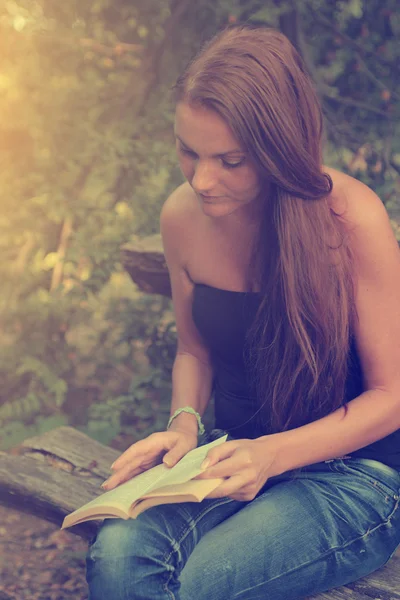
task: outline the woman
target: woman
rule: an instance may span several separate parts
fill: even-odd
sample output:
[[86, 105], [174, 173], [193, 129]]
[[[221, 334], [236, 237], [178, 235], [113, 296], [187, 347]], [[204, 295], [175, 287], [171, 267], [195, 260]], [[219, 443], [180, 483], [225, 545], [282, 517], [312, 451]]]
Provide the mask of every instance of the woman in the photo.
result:
[[187, 181], [168, 198], [162, 210], [161, 229], [172, 286], [178, 334], [178, 351], [173, 370], [173, 393], [169, 428], [131, 446], [113, 465], [114, 473], [104, 487], [109, 489], [163, 460], [170, 467], [198, 443], [198, 428], [213, 389], [217, 429], [201, 441], [229, 432], [228, 441], [208, 452], [208, 465], [201, 477], [222, 477], [224, 481], [206, 501], [154, 507], [130, 522], [106, 519], [90, 549], [87, 562], [90, 600], [165, 599], [203, 600], [303, 598], [347, 583], [376, 570], [388, 560], [400, 542], [400, 253], [381, 200], [364, 184], [321, 164], [321, 111], [311, 83], [294, 48], [281, 33], [264, 28], [235, 27], [223, 31], [204, 48], [178, 82], [175, 132], [180, 166]]

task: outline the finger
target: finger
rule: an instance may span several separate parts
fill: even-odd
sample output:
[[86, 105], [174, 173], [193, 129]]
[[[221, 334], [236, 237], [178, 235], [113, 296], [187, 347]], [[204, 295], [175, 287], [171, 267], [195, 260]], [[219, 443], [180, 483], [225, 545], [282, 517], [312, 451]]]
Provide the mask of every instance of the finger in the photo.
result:
[[235, 450], [237, 449], [238, 445], [236, 441], [230, 441], [222, 444], [210, 450], [207, 454], [201, 466], [202, 469], [205, 469], [232, 455]]
[[152, 459], [154, 457], [156, 452], [158, 457], [164, 450], [168, 450], [175, 441], [175, 438], [168, 436], [163, 436], [162, 433], [157, 433], [151, 435], [148, 437], [135, 443], [122, 454], [110, 467], [114, 470], [118, 470], [133, 462], [138, 461], [139, 459], [143, 460], [146, 455], [151, 455]]
[[138, 467], [133, 469], [129, 468], [120, 469], [117, 473], [108, 478], [101, 486], [105, 491], [108, 491], [127, 481], [133, 477], [145, 471], [146, 469], [142, 467]]
[[167, 467], [171, 467], [175, 465], [182, 457], [186, 455], [189, 449], [189, 446], [186, 440], [179, 439], [175, 444], [163, 457], [163, 462]]
[[250, 496], [249, 489], [246, 485], [247, 481], [245, 477], [241, 474], [237, 474], [227, 479], [211, 492], [206, 498], [213, 498], [230, 497], [234, 499], [241, 500], [245, 501], [245, 498]]
[[198, 476], [199, 479], [220, 478], [224, 478], [233, 476], [236, 473], [243, 470], [249, 466], [247, 457], [238, 452], [235, 452], [227, 458], [221, 460], [213, 466], [209, 467]]
[[118, 457], [111, 466], [111, 470], [118, 470], [122, 468], [132, 461], [146, 453], [148, 450], [148, 444], [145, 443], [149, 440], [145, 439], [137, 442], [131, 446]]

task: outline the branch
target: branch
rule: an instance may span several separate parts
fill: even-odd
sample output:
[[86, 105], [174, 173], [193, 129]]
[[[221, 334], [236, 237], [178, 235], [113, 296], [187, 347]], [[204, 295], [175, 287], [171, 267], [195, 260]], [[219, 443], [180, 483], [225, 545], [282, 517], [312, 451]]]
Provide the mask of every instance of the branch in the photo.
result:
[[31, 251], [35, 248], [35, 241], [32, 232], [28, 232], [26, 241], [20, 249], [17, 257], [14, 263], [15, 271], [18, 275], [20, 277], [25, 270]]
[[392, 118], [387, 113], [368, 104], [351, 99], [351, 98], [331, 96], [325, 92], [321, 95], [328, 100], [331, 100], [339, 104], [356, 107], [381, 116], [385, 118], [390, 120]]
[[[72, 233], [73, 224], [73, 220], [71, 216], [68, 216], [64, 221], [61, 232], [57, 251], [59, 259], [53, 270], [50, 288], [51, 293], [58, 288], [62, 280], [64, 264], [68, 246], [68, 243]], [[93, 156], [91, 161], [81, 171], [70, 194], [75, 196], [81, 193], [97, 159], [97, 156]]]
[[349, 45], [356, 49], [359, 54], [366, 56], [371, 56], [373, 57], [384, 66], [388, 67], [392, 70], [394, 69], [400, 72], [400, 68], [394, 61], [392, 62], [383, 58], [375, 52], [367, 49], [363, 46], [354, 40], [349, 36], [341, 31], [332, 21], [322, 15], [318, 12], [310, 8], [310, 12], [312, 13], [314, 20], [332, 31]]
[[[110, 46], [91, 38], [81, 38], [69, 32], [65, 34], [62, 32], [55, 33], [43, 31], [37, 32], [29, 32], [29, 36], [37, 40], [43, 40], [52, 42], [59, 44], [65, 44], [75, 49], [78, 45], [85, 49], [89, 49], [101, 55], [111, 57], [117, 57], [127, 53], [142, 54], [146, 48], [141, 44], [121, 42], [118, 40]], [[12, 27], [7, 33], [14, 36], [17, 44], [20, 42], [20, 34]]]
[[304, 39], [301, 16], [299, 12], [296, 8], [291, 8], [280, 16], [279, 21], [280, 29], [288, 38], [295, 47], [301, 56], [313, 81], [318, 84], [319, 77], [317, 73], [313, 62], [310, 55], [309, 48]]
[[[164, 25], [164, 35], [163, 39], [154, 49], [143, 67], [147, 79], [142, 93], [142, 97], [138, 105], [136, 112], [136, 116], [141, 116], [148, 102], [151, 93], [153, 89], [157, 84], [159, 80], [161, 61], [167, 45], [169, 41], [173, 38], [173, 33], [182, 17], [191, 5], [191, 0], [175, 0], [171, 5], [171, 13]], [[133, 98], [132, 91], [134, 91], [136, 96], [137, 85], [134, 84], [137, 80], [137, 71], [134, 75], [135, 80], [130, 82], [127, 87], [128, 92], [122, 102], [122, 116], [130, 106]]]
[[126, 53], [138, 53], [142, 54], [145, 49], [143, 45], [130, 43], [120, 42], [119, 41], [115, 44], [111, 46], [108, 46], [90, 38], [81, 38], [79, 41], [80, 45], [85, 48], [88, 48], [100, 54], [110, 57], [119, 56]]
[[69, 240], [71, 236], [73, 229], [73, 221], [72, 217], [67, 217], [64, 221], [61, 232], [59, 244], [57, 250], [58, 260], [53, 269], [50, 288], [50, 292], [52, 292], [60, 286], [62, 280], [64, 264], [65, 259]]
[[383, 90], [386, 90], [390, 92], [391, 96], [396, 98], [400, 100], [400, 95], [387, 85], [378, 78], [375, 75], [367, 66], [367, 65], [364, 60], [360, 57], [359, 59], [360, 65], [361, 65], [366, 76], [380, 88]]
[[241, 22], [245, 22], [251, 19], [252, 15], [262, 9], [265, 5], [265, 0], [257, 0], [250, 6], [246, 6], [243, 11], [239, 16], [238, 21]]
[[389, 163], [389, 164], [400, 176], [400, 167], [392, 160], [390, 160]]

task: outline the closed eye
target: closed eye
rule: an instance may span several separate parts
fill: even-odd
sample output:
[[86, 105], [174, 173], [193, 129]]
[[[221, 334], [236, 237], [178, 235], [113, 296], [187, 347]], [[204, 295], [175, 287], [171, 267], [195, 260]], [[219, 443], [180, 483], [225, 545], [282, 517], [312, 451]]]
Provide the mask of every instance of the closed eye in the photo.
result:
[[242, 165], [244, 163], [245, 159], [241, 159], [240, 161], [236, 162], [229, 162], [223, 159], [222, 158], [222, 162], [224, 167], [229, 169], [233, 169], [238, 167]]
[[182, 147], [179, 147], [179, 151], [183, 154], [187, 155], [193, 158], [197, 158], [197, 156], [194, 152]]
[[[226, 160], [221, 158], [221, 161], [223, 166], [228, 169], [232, 169], [236, 168], [240, 166], [245, 162], [245, 158], [242, 158], [240, 161], [232, 162]], [[180, 145], [179, 150], [179, 151], [183, 154], [191, 158], [195, 159], [199, 158], [198, 157], [195, 152], [181, 146]]]

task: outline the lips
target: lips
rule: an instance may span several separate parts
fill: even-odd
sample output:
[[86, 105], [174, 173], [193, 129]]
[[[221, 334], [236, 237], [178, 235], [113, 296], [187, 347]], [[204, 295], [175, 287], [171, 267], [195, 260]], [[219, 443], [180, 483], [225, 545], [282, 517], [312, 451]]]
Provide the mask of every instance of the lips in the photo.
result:
[[200, 194], [201, 198], [206, 201], [212, 201], [217, 200], [222, 198], [223, 197], [215, 196], [209, 196], [202, 194]]

